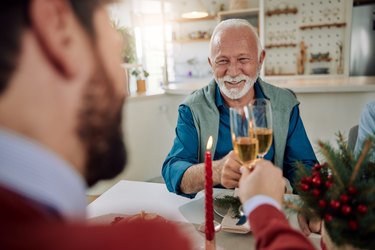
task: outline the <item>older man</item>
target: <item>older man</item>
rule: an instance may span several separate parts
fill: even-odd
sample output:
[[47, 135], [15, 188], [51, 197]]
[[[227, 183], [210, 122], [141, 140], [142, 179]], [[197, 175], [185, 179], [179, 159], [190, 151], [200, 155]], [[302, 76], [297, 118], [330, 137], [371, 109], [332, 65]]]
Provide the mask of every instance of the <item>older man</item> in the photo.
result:
[[86, 182], [90, 186], [99, 180], [113, 177], [123, 170], [126, 158], [121, 129], [121, 119], [124, 96], [124, 71], [120, 69], [121, 39], [112, 27], [103, 3], [110, 0], [13, 0], [0, 2], [0, 56], [0, 249], [189, 249], [190, 243], [175, 226], [165, 222], [148, 221], [140, 220], [111, 226], [87, 225], [85, 221], [86, 202], [85, 195]]
[[259, 73], [265, 57], [265, 52], [262, 48], [259, 39], [255, 30], [247, 21], [239, 19], [229, 19], [218, 24], [213, 33], [210, 43], [210, 55], [208, 60], [214, 75], [214, 80], [207, 86], [190, 95], [179, 108], [179, 113], [174, 144], [163, 165], [162, 173], [168, 189], [172, 192], [189, 197], [194, 197], [196, 193], [204, 188], [204, 173], [203, 156], [208, 136], [213, 134], [214, 140], [213, 153], [214, 157], [213, 170], [213, 179], [214, 185], [221, 185], [227, 188], [237, 187], [240, 176], [240, 161], [234, 153], [231, 138], [229, 120], [229, 107], [247, 104], [255, 98], [265, 98], [270, 100], [273, 113], [274, 128], [273, 141], [271, 148], [265, 157], [283, 170], [283, 175], [293, 184], [296, 161], [300, 161], [308, 167], [314, 165], [317, 161], [313, 150], [306, 134], [299, 112], [297, 100], [291, 92], [266, 83], [259, 78]]

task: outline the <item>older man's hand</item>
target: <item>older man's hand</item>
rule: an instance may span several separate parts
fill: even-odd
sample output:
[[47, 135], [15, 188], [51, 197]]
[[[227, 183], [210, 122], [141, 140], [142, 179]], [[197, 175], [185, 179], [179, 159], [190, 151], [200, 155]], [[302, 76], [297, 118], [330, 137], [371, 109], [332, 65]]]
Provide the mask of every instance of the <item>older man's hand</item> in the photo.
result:
[[226, 157], [222, 170], [221, 175], [221, 185], [225, 187], [226, 188], [234, 188], [238, 187], [238, 183], [241, 176], [240, 168], [242, 164], [240, 160], [236, 154], [235, 155], [234, 151], [230, 151]]
[[300, 228], [302, 232], [305, 236], [309, 236], [312, 233], [320, 233], [321, 231], [322, 222], [320, 219], [316, 218], [307, 218], [301, 214], [298, 214], [298, 221]]

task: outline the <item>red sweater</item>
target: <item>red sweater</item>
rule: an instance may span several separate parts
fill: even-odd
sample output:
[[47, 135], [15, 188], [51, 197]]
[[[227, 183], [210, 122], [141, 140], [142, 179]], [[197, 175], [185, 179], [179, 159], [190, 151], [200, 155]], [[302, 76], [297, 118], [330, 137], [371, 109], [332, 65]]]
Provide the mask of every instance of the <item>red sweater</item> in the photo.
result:
[[152, 221], [139, 221], [111, 226], [97, 225], [89, 225], [82, 223], [69, 223], [65, 222], [55, 213], [0, 186], [0, 249], [52, 249], [56, 250], [63, 249], [107, 249], [191, 249], [191, 245], [187, 237], [182, 235], [177, 226], [170, 223], [164, 223]]
[[288, 221], [282, 212], [276, 208], [270, 205], [262, 205], [258, 207], [250, 214], [249, 219], [253, 235], [256, 241], [256, 249], [264, 249], [274, 250], [278, 249], [293, 250], [301, 249], [306, 250], [311, 250], [315, 249], [308, 239], [301, 233], [290, 226]]

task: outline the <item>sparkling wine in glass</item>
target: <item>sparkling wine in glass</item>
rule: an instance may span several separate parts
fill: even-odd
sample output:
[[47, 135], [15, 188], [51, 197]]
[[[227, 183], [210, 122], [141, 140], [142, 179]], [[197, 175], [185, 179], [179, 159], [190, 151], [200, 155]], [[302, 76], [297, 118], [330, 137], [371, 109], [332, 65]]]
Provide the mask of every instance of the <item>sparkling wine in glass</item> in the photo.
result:
[[256, 127], [256, 136], [258, 140], [259, 145], [258, 152], [258, 158], [262, 158], [266, 155], [270, 148], [272, 144], [273, 133], [272, 114], [271, 104], [269, 100], [261, 98], [257, 99], [254, 99], [252, 103], [252, 110], [254, 115]]
[[232, 141], [233, 145], [234, 151], [240, 159], [245, 166], [250, 167], [251, 162], [256, 159], [258, 152], [258, 140], [256, 134], [255, 122], [251, 106], [247, 105], [240, 107], [230, 108], [230, 121]]

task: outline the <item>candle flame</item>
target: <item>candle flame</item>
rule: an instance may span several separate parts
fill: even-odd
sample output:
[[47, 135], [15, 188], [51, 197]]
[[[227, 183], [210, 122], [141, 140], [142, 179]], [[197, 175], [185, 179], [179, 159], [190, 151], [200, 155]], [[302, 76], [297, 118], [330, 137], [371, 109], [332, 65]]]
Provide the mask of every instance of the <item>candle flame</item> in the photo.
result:
[[210, 136], [207, 142], [206, 150], [210, 151], [212, 147], [213, 142], [213, 138], [214, 137]]

